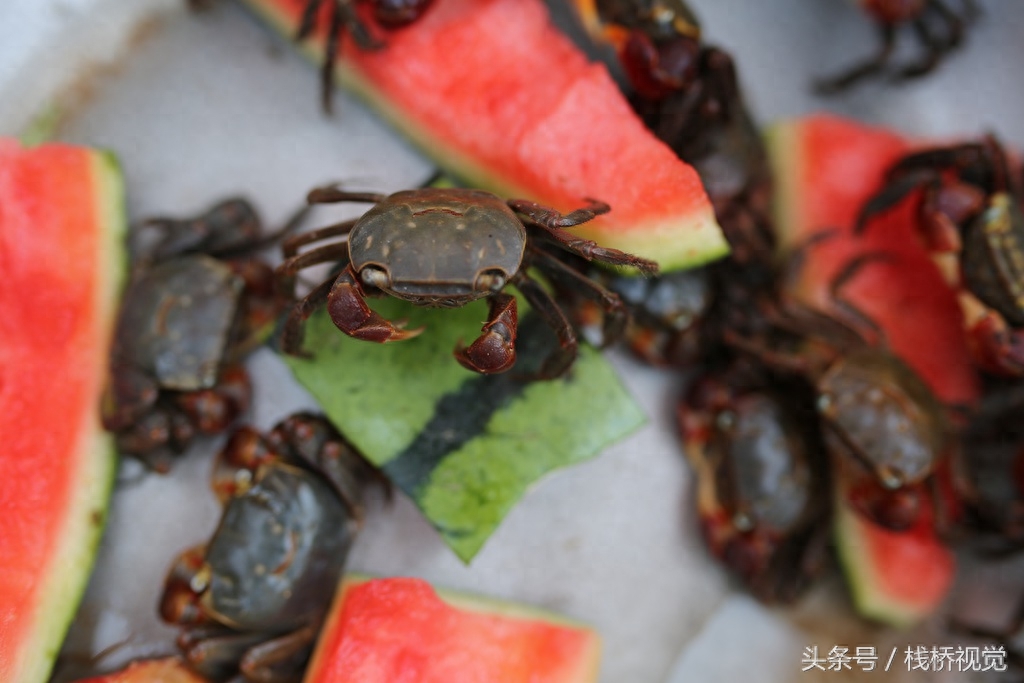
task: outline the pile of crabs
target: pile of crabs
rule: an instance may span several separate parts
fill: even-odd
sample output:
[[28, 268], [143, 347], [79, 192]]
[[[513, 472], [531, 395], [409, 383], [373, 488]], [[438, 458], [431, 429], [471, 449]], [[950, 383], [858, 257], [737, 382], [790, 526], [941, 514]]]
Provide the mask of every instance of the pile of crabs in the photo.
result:
[[[163, 472], [198, 435], [224, 433], [249, 409], [251, 390], [242, 360], [268, 338], [290, 355], [316, 354], [302, 344], [305, 320], [323, 306], [340, 333], [369, 342], [401, 342], [421, 332], [375, 314], [366, 297], [391, 296], [422, 306], [455, 307], [486, 298], [490, 311], [477, 339], [453, 353], [463, 368], [486, 374], [507, 372], [516, 365], [517, 299], [505, 289], [512, 285], [555, 333], [558, 342], [530, 381], [549, 381], [570, 372], [582, 337], [604, 347], [624, 340], [639, 358], [691, 378], [677, 405], [679, 432], [696, 480], [699, 523], [709, 550], [765, 602], [793, 602], [826, 567], [834, 495], [841, 490], [856, 513], [890, 532], [906, 531], [930, 514], [939, 536], [982, 538], [990, 551], [1010, 552], [1024, 545], [1024, 441], [1014, 418], [1024, 402], [1024, 171], [994, 137], [915, 151], [896, 162], [861, 209], [855, 232], [867, 235], [877, 217], [909, 202], [926, 243], [959, 261], [955, 286], [986, 391], [974, 406], [944, 405], [914, 369], [886, 345], [887, 331], [843, 294], [848, 282], [887, 254], [865, 251], [845, 264], [828, 285], [832, 305], [818, 308], [793, 295], [790, 284], [825, 232], [781, 256], [772, 211], [772, 170], [758, 128], [744, 103], [731, 57], [702, 41], [698, 20], [682, 1], [598, 0], [596, 8], [628, 77], [631, 104], [647, 126], [700, 173], [732, 250], [730, 257], [698, 269], [658, 276], [657, 263], [577, 237], [570, 229], [609, 210], [598, 198], [567, 214], [527, 200], [501, 198], [480, 190], [422, 187], [385, 196], [327, 185], [310, 191], [308, 204], [355, 202], [373, 205], [362, 217], [299, 232], [307, 207], [279, 230], [265, 233], [251, 205], [237, 198], [220, 203], [199, 217], [151, 219], [134, 230], [132, 279], [123, 302], [103, 417], [122, 451]], [[364, 487], [385, 481], [323, 416], [301, 413], [285, 419], [267, 434], [235, 427], [216, 462], [212, 486], [226, 506], [218, 530], [205, 546], [184, 552], [170, 571], [161, 605], [162, 618], [183, 628], [179, 644], [189, 664], [210, 680], [292, 681], [300, 679], [346, 554], [362, 519]], [[885, 45], [877, 57], [819, 85], [823, 91], [839, 91], [873, 75], [920, 77], [960, 43], [972, 9], [958, 16], [938, 0], [912, 2], [864, 2], [879, 22]], [[330, 2], [330, 37], [348, 30], [363, 49], [379, 49], [349, 1]], [[927, 49], [923, 61], [892, 70], [889, 58], [897, 27], [913, 25]], [[430, 0], [369, 2], [383, 26], [414, 22]], [[297, 36], [308, 36], [322, 2], [310, 0]], [[330, 44], [324, 66], [324, 103], [328, 107], [334, 60]], [[282, 262], [275, 269], [259, 253], [279, 248]], [[327, 277], [312, 283], [304, 275], [326, 269]]]

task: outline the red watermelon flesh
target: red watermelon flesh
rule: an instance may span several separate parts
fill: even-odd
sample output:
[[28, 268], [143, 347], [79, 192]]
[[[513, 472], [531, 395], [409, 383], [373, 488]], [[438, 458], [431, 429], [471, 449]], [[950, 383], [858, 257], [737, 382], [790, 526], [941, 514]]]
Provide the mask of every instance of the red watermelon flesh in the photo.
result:
[[105, 515], [116, 462], [112, 441], [99, 424], [99, 402], [106, 375], [107, 357], [123, 272], [123, 194], [118, 167], [109, 155], [83, 148], [54, 144], [26, 150], [17, 141], [0, 139], [0, 288], [0, 419], [4, 447], [0, 454], [0, 648], [0, 679], [8, 683], [44, 681], [85, 587]]
[[[657, 260], [665, 272], [695, 266], [725, 255], [729, 251], [697, 173], [647, 130], [634, 114], [603, 66], [592, 63], [552, 25], [542, 0], [435, 0], [425, 15], [408, 27], [381, 34], [387, 48], [364, 53], [346, 41], [338, 70], [340, 82], [353, 89], [447, 170], [475, 185], [504, 196], [531, 199], [567, 211], [580, 207], [589, 196], [609, 203], [613, 211], [573, 230], [578, 234], [607, 245]], [[293, 35], [305, 0], [245, 0], [284, 35]], [[319, 62], [322, 36], [306, 44], [307, 54]]]
[[547, 683], [583, 683], [596, 681], [600, 654], [600, 639], [594, 631], [559, 617], [519, 605], [455, 593], [437, 592], [425, 581], [412, 578], [368, 579], [348, 576], [342, 584], [304, 680], [308, 683]]
[[81, 680], [76, 683], [206, 683], [204, 679], [188, 669], [180, 660], [173, 658], [134, 662], [121, 671], [93, 678]]

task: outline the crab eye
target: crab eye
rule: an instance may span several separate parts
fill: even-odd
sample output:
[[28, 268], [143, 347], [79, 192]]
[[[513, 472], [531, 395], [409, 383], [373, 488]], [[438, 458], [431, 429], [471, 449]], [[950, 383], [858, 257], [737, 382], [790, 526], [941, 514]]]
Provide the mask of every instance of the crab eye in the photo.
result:
[[363, 269], [360, 273], [360, 279], [366, 284], [378, 288], [386, 288], [390, 286], [390, 278], [387, 272], [376, 267], [368, 266]]
[[479, 291], [485, 290], [498, 291], [505, 286], [507, 279], [504, 272], [496, 269], [480, 272], [482, 273], [478, 274], [474, 287]]

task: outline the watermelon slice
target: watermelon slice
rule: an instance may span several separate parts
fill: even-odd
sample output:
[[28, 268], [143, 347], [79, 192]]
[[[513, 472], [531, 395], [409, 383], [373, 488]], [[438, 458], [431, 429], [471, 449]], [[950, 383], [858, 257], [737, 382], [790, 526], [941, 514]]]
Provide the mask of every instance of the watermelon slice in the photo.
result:
[[[873, 319], [884, 332], [890, 347], [918, 372], [945, 404], [969, 405], [978, 399], [979, 387], [963, 329], [958, 301], [915, 230], [909, 204], [875, 219], [879, 222], [858, 239], [851, 232], [862, 203], [880, 187], [886, 168], [910, 149], [913, 144], [893, 132], [822, 114], [777, 124], [769, 133], [769, 145], [779, 190], [776, 206], [780, 241], [785, 249], [798, 249], [821, 230], [833, 230], [838, 236], [806, 248], [804, 264], [799, 273], [796, 291], [804, 300], [827, 309], [831, 306], [829, 286], [839, 269], [858, 255], [881, 251], [894, 255], [889, 260], [870, 262], [843, 288], [843, 296]], [[895, 625], [906, 626], [932, 613], [952, 584], [955, 567], [953, 555], [935, 534], [931, 505], [913, 528], [899, 534], [881, 528], [853, 511], [841, 481], [837, 492], [836, 543], [858, 610], [866, 616]]]
[[370, 579], [348, 576], [342, 583], [303, 683], [393, 683], [400, 680], [421, 683], [481, 682], [494, 683], [583, 683], [597, 680], [601, 641], [597, 633], [583, 626], [554, 615], [520, 605], [479, 597], [436, 590], [423, 580], [411, 578]]
[[[503, 196], [528, 198], [568, 211], [579, 207], [587, 196], [610, 203], [612, 212], [573, 230], [578, 234], [606, 245], [659, 261], [663, 272], [693, 267], [724, 256], [729, 250], [697, 173], [650, 133], [632, 111], [603, 65], [593, 64], [552, 25], [543, 0], [436, 0], [426, 14], [411, 26], [385, 34], [386, 49], [363, 53], [346, 40], [337, 73], [342, 84], [354, 90], [449, 172]], [[274, 27], [288, 37], [293, 35], [306, 0], [245, 0]], [[307, 55], [320, 63], [323, 34], [303, 45]]]
[[190, 670], [179, 660], [175, 658], [160, 659], [134, 662], [121, 671], [98, 677], [80, 680], [76, 683], [205, 683], [205, 680]]
[[870, 522], [846, 502], [849, 498], [841, 479], [836, 479], [835, 546], [846, 576], [855, 606], [861, 615], [891, 625], [903, 628], [911, 626], [932, 614], [943, 601], [952, 585], [956, 568], [955, 556], [940, 540], [935, 531], [931, 504], [923, 505], [923, 513], [912, 528], [901, 532], [893, 532]]
[[125, 229], [122, 182], [116, 161], [106, 153], [57, 144], [28, 149], [4, 138], [0, 142], [0, 262], [5, 276], [0, 280], [0, 414], [4, 446], [0, 454], [0, 640], [0, 680], [10, 683], [45, 681], [86, 584], [103, 524], [116, 466], [113, 442], [100, 426], [99, 403], [105, 379], [109, 346], [124, 269], [123, 240]]

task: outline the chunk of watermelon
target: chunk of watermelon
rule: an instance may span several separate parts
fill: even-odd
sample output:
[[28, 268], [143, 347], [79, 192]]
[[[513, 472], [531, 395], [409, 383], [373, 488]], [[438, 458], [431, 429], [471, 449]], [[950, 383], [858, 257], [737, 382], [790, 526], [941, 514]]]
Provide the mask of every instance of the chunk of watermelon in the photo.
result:
[[833, 116], [817, 115], [775, 124], [767, 135], [777, 186], [776, 221], [783, 251], [798, 249], [814, 235], [827, 230], [836, 230], [837, 237], [806, 248], [806, 258], [798, 275], [797, 292], [813, 304], [830, 308], [829, 286], [839, 270], [860, 253], [883, 252], [895, 255], [891, 260], [873, 262], [863, 268], [843, 290], [842, 294], [883, 329], [889, 346], [920, 374], [941, 400], [950, 405], [967, 405], [978, 399], [979, 385], [971, 360], [958, 300], [929, 254], [915, 226], [912, 202], [905, 202], [896, 209], [878, 217], [859, 239], [852, 231], [862, 204], [881, 187], [886, 168], [916, 145], [893, 132]]
[[367, 579], [363, 577], [346, 577], [339, 590], [305, 678], [304, 683], [391, 683], [410, 680], [419, 683], [483, 682], [492, 683], [587, 683], [597, 679], [600, 654], [600, 638], [594, 631], [566, 619], [525, 606], [480, 597], [435, 590], [423, 580], [411, 578]]
[[100, 427], [99, 408], [116, 308], [124, 273], [123, 239], [125, 231], [122, 182], [117, 164], [109, 154], [78, 147], [51, 145], [27, 149], [14, 140], [0, 139], [0, 261], [5, 275], [0, 280], [0, 429], [5, 444], [0, 453], [0, 628], [0, 680], [10, 683], [45, 681], [86, 584], [105, 517], [116, 464], [112, 440]]
[[[610, 203], [612, 212], [573, 230], [602, 244], [657, 260], [664, 272], [696, 266], [726, 255], [728, 247], [697, 173], [643, 127], [602, 65], [592, 63], [552, 25], [542, 0], [436, 0], [424, 16], [409, 27], [385, 34], [386, 49], [370, 52], [359, 51], [346, 39], [338, 69], [339, 81], [356, 92], [446, 169], [470, 182], [504, 196], [532, 199], [568, 211], [579, 207], [588, 196]], [[283, 35], [294, 35], [305, 0], [245, 0]], [[323, 31], [303, 48], [317, 63], [322, 57]]]
[[[841, 294], [880, 326], [891, 348], [919, 373], [941, 400], [950, 405], [969, 405], [978, 399], [979, 386], [969, 353], [957, 298], [930, 257], [916, 229], [910, 203], [880, 217], [861, 238], [851, 232], [862, 204], [881, 187], [886, 169], [915, 145], [893, 132], [831, 116], [817, 115], [776, 124], [769, 133], [769, 146], [779, 192], [775, 209], [780, 241], [785, 250], [806, 249], [804, 263], [798, 275], [796, 293], [806, 301], [829, 310], [831, 306], [830, 284], [843, 266], [859, 255], [880, 251], [895, 255], [890, 260], [870, 262], [844, 288]], [[950, 588], [955, 571], [954, 557], [935, 532], [931, 505], [912, 528], [899, 534], [875, 525], [854, 511], [841, 480], [837, 483], [836, 544], [858, 611], [868, 617], [899, 626], [909, 625], [933, 612]], [[806, 247], [807, 240], [824, 230], [836, 231], [837, 237]]]
[[76, 683], [206, 683], [204, 679], [187, 668], [181, 660], [174, 658], [161, 659], [133, 662], [126, 668], [120, 671], [102, 676], [81, 680]]

